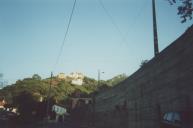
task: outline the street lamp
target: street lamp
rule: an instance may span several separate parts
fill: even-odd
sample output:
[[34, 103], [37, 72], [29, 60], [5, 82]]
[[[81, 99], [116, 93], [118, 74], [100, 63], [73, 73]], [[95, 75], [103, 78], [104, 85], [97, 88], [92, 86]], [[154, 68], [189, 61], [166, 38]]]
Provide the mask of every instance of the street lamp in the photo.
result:
[[101, 73], [105, 74], [103, 73], [105, 72], [101, 72], [99, 69], [98, 71], [98, 88], [100, 85], [100, 79]]
[[[95, 117], [96, 113], [95, 108], [96, 94], [97, 92], [95, 91], [97, 91], [96, 89], [93, 93], [93, 98], [92, 96], [93, 102], [93, 119], [92, 124], [94, 128], [95, 125]], [[98, 84], [97, 85], [99, 88], [100, 84], [100, 79], [101, 73], [105, 74], [103, 73], [105, 72], [101, 72], [99, 69], [98, 71]]]

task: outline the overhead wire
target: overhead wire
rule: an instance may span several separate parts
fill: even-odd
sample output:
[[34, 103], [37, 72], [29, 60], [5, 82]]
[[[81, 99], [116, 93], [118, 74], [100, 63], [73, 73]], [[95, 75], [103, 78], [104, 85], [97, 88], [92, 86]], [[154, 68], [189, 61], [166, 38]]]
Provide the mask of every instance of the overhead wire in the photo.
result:
[[[74, 0], [71, 13], [70, 14], [69, 20], [67, 26], [67, 28], [65, 32], [64, 38], [61, 45], [57, 58], [54, 66], [52, 70], [54, 70], [56, 67], [62, 54], [63, 48], [68, 34], [71, 23], [75, 8], [76, 4], [76, 1], [78, 0]], [[51, 77], [49, 78], [51, 78], [49, 90], [47, 95], [48, 99], [47, 106], [47, 112], [48, 114], [49, 104], [50, 99], [49, 101], [50, 95], [52, 80], [52, 78], [53, 72], [51, 72]], [[46, 126], [48, 127], [47, 124]]]
[[106, 14], [110, 20], [112, 24], [118, 32], [122, 39], [123, 42], [124, 40], [124, 38], [123, 33], [120, 29], [118, 25], [115, 21], [113, 17], [105, 6], [102, 0], [97, 0]]
[[74, 12], [76, 6], [77, 0], [74, 0], [72, 8], [69, 19], [65, 33], [64, 38], [60, 47], [60, 49], [55, 63], [54, 68], [56, 67], [59, 61], [62, 54], [63, 48], [66, 41], [69, 30], [72, 20], [72, 19]]
[[[130, 26], [133, 27], [131, 26], [136, 26], [136, 25], [138, 21], [138, 19], [141, 15], [143, 11], [144, 10], [145, 10], [148, 4], [148, 1], [146, 0], [142, 6], [141, 6], [137, 12], [136, 16], [134, 17], [133, 24], [132, 22]], [[133, 29], [129, 29], [125, 34], [123, 39], [126, 40], [128, 39], [126, 39], [128, 35], [131, 31]]]
[[[123, 33], [120, 29], [118, 25], [115, 21], [113, 17], [109, 11], [105, 6], [102, 0], [97, 0], [106, 14], [110, 20], [112, 24], [118, 32], [121, 37], [122, 42], [121, 40], [121, 42], [127, 44], [127, 42], [126, 38], [128, 34], [131, 30], [130, 28], [124, 35]], [[147, 4], [147, 1], [146, 1], [143, 6], [139, 9], [139, 11], [134, 19], [134, 23], [133, 21], [132, 26], [136, 24], [137, 22], [138, 17], [141, 15], [143, 9], [146, 8]]]
[[[60, 47], [60, 48], [57, 58], [55, 62], [54, 68], [56, 67], [59, 62], [61, 56], [63, 51], [64, 45], [66, 41], [69, 31], [72, 20], [72, 19], [74, 12], [76, 6], [77, 0], [74, 0], [72, 8], [69, 19], [65, 33], [64, 38]], [[105, 6], [102, 0], [97, 0], [108, 17], [112, 24], [118, 32], [121, 37], [122, 41], [122, 42], [126, 43], [125, 39], [130, 30], [125, 34], [123, 34], [118, 25], [115, 21], [113, 17], [110, 13], [109, 11]], [[141, 9], [142, 10], [141, 8], [138, 15], [142, 14], [141, 13]], [[136, 16], [134, 24], [135, 22], [136, 24], [136, 20], [138, 16]]]

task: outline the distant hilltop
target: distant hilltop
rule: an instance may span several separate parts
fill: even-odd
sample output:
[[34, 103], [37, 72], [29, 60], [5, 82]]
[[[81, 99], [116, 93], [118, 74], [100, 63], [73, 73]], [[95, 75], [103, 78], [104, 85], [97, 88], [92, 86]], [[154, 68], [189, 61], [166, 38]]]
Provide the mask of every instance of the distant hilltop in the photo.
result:
[[58, 79], [65, 80], [70, 80], [71, 82], [71, 84], [79, 85], [83, 85], [83, 81], [85, 76], [81, 73], [77, 72], [73, 72], [71, 73], [68, 75], [67, 75], [64, 73], [59, 73], [57, 76]]

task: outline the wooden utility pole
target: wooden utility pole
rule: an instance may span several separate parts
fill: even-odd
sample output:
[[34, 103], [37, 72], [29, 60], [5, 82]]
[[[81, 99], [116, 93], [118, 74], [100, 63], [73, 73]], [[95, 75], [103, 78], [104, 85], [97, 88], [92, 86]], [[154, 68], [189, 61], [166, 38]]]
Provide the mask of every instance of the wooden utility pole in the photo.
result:
[[50, 100], [50, 96], [52, 83], [53, 75], [52, 71], [51, 73], [50, 82], [49, 90], [48, 88], [47, 101], [47, 114], [46, 112], [47, 116], [47, 119], [49, 119], [49, 114]]
[[[94, 93], [93, 91], [92, 99], [93, 103], [92, 101], [93, 105], [92, 108], [93, 106], [93, 113], [92, 122], [92, 126], [95, 127], [96, 115], [96, 89]], [[97, 85], [99, 88], [100, 84], [100, 78], [101, 72], [102, 71], [98, 70], [98, 79], [97, 83], [98, 81]], [[103, 71], [102, 73], [104, 73]]]
[[152, 4], [153, 18], [153, 26], [154, 40], [154, 53], [155, 57], [159, 54], [158, 41], [157, 28], [156, 14], [155, 4], [155, 0], [152, 0]]
[[[93, 92], [92, 102], [93, 100], [92, 104], [93, 102], [93, 113], [92, 126], [95, 127], [95, 120], [96, 112], [95, 108], [96, 96], [95, 97], [96, 93], [97, 92]], [[100, 82], [100, 70], [98, 70], [98, 78], [97, 85], [99, 88]], [[96, 91], [96, 90], [95, 89], [95, 91]]]
[[98, 70], [98, 88], [100, 85], [100, 70]]

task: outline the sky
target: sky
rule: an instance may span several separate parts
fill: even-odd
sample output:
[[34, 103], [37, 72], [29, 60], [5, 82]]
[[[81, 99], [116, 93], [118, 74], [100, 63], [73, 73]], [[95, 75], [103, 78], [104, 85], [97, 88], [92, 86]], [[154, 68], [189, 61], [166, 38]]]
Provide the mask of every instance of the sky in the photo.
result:
[[[97, 79], [97, 69], [105, 73], [101, 75], [101, 79], [109, 79], [116, 75], [124, 73], [129, 76], [138, 69], [142, 60], [149, 60], [153, 58], [154, 54], [153, 48], [152, 15], [151, 0], [102, 0], [106, 10], [102, 7], [98, 0], [78, 0], [75, 8], [74, 13], [68, 34], [60, 57], [58, 63], [56, 63], [57, 57], [63, 41], [69, 18], [74, 0], [0, 0], [0, 73], [3, 73], [3, 79], [7, 80], [10, 85], [19, 79], [30, 77], [34, 74], [38, 74], [43, 78], [49, 77], [51, 71], [56, 75], [61, 72], [68, 74], [71, 72], [81, 72], [87, 76]], [[181, 20], [177, 14], [177, 5], [172, 6], [165, 0], [157, 0], [156, 4], [158, 31], [159, 49], [161, 51], [169, 45], [175, 40], [189, 27], [193, 24], [193, 20], [187, 22], [183, 24], [180, 23]]]

